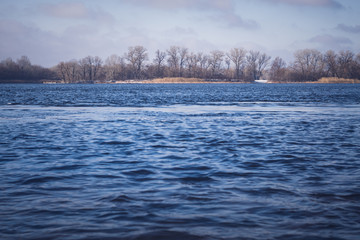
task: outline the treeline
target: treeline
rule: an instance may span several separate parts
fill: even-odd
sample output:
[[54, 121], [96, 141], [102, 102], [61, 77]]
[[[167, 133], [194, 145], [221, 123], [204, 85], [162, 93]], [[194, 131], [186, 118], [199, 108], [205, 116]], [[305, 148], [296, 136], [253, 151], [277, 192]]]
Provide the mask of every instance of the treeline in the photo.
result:
[[36, 65], [32, 65], [28, 57], [23, 56], [16, 61], [13, 61], [10, 57], [0, 62], [0, 83], [8, 82], [29, 83], [41, 83], [43, 79], [50, 79], [48, 80], [58, 79], [56, 72], [52, 69], [45, 68], [41, 66]]
[[306, 49], [302, 50], [298, 50], [294, 55], [294, 62], [288, 65], [280, 58], [275, 58], [268, 70], [268, 78], [273, 81], [282, 82], [301, 82], [316, 81], [324, 77], [351, 79], [360, 79], [360, 52], [356, 55], [350, 51], [341, 51], [337, 53], [332, 50], [328, 51], [324, 54], [317, 50], [311, 49]]
[[54, 67], [49, 69], [40, 66], [32, 65], [26, 56], [14, 61], [8, 58], [0, 63], [0, 80], [11, 82], [18, 80], [29, 82], [40, 82], [44, 80], [55, 80], [59, 82], [68, 83], [114, 82], [134, 79], [138, 80], [171, 77], [196, 78], [221, 81], [250, 82], [259, 79], [266, 79], [277, 82], [304, 82], [315, 81], [323, 77], [330, 77], [360, 79], [360, 54], [355, 55], [352, 51], [335, 52], [330, 50], [325, 53], [312, 49], [305, 49], [295, 52], [294, 61], [288, 64], [281, 58], [277, 57], [272, 60], [270, 56], [259, 51], [248, 51], [242, 48], [234, 48], [227, 52], [216, 50], [209, 53], [194, 53], [183, 47], [173, 46], [164, 51], [158, 50], [154, 53], [154, 58], [150, 60], [147, 49], [142, 46], [128, 47], [127, 52], [122, 55], [113, 55], [103, 60], [99, 57], [89, 56], [79, 60], [61, 62]]

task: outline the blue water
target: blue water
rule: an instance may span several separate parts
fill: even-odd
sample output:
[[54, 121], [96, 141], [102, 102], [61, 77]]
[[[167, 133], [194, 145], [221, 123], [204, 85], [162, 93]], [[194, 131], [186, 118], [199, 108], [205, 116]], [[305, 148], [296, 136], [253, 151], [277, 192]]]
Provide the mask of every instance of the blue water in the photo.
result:
[[134, 85], [0, 85], [0, 239], [217, 239], [359, 239], [360, 233], [360, 85], [243, 84], [200, 84]]

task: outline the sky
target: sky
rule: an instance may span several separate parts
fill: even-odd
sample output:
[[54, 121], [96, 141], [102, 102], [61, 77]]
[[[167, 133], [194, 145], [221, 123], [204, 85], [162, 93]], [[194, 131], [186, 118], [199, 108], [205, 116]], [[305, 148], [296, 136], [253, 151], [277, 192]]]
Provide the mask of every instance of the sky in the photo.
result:
[[10, 57], [15, 60], [24, 55], [28, 56], [33, 64], [51, 67], [62, 61], [77, 60], [87, 56], [99, 56], [104, 60], [112, 54], [123, 55], [132, 46], [142, 45], [146, 48], [151, 58], [156, 50], [166, 51], [170, 46], [187, 47], [190, 51], [208, 53], [214, 50], [228, 51], [232, 48], [242, 48], [264, 52], [274, 58], [278, 56], [290, 62], [295, 51], [308, 48], [315, 49], [324, 52], [331, 49], [335, 51], [349, 50], [360, 54], [360, 0], [354, 0], [100, 0], [0, 0], [0, 61]]

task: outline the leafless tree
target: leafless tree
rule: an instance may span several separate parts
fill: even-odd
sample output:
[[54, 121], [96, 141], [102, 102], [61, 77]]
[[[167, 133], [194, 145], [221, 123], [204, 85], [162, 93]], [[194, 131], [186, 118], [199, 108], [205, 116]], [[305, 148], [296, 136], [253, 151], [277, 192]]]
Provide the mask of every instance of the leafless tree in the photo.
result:
[[352, 78], [352, 69], [351, 69], [354, 62], [354, 53], [353, 53], [350, 51], [340, 51], [337, 59], [339, 70], [339, 77], [344, 78]]
[[17, 64], [20, 70], [21, 71], [29, 69], [31, 67], [31, 63], [30, 59], [26, 56], [22, 56], [21, 58], [17, 60]]
[[207, 72], [210, 66], [210, 59], [209, 55], [201, 53], [198, 53], [197, 56], [199, 63], [199, 68], [198, 77], [205, 78], [207, 74]]
[[327, 76], [332, 77], [338, 77], [338, 73], [337, 58], [337, 54], [332, 50], [330, 50], [325, 53], [324, 57], [325, 71]]
[[173, 77], [177, 77], [179, 72], [179, 66], [180, 60], [179, 51], [180, 47], [176, 46], [171, 46], [167, 51], [168, 59], [167, 59], [171, 74]]
[[142, 46], [137, 46], [133, 47], [129, 47], [126, 55], [126, 59], [129, 61], [131, 69], [132, 69], [132, 76], [136, 79], [141, 79], [142, 77], [142, 73], [144, 65], [144, 62], [148, 60], [148, 58], [147, 49]]
[[322, 55], [318, 50], [310, 49], [305, 49], [303, 50], [299, 50], [294, 54], [295, 60], [293, 65], [293, 69], [295, 72], [297, 76], [297, 80], [300, 81], [315, 81], [319, 79], [324, 71], [324, 65], [322, 59], [323, 59]]
[[260, 55], [260, 52], [251, 50], [247, 56], [246, 57], [247, 78], [247, 79], [252, 81], [258, 79], [257, 68], [258, 70], [258, 59]]
[[156, 77], [164, 77], [164, 61], [166, 57], [166, 52], [165, 52], [158, 50], [155, 53], [155, 57], [153, 61], [153, 62], [156, 66]]
[[98, 80], [99, 74], [101, 70], [102, 66], [102, 62], [101, 58], [97, 56], [93, 57], [91, 56], [87, 56], [79, 61], [79, 67], [80, 71], [79, 71], [81, 78], [82, 81], [87, 82], [92, 82], [96, 80]]
[[125, 67], [124, 58], [121, 57], [115, 54], [114, 54], [110, 56], [105, 60], [104, 71], [105, 69], [105, 76], [107, 80], [119, 80], [124, 78], [125, 76]]
[[235, 67], [235, 79], [239, 79], [242, 77], [243, 73], [244, 61], [245, 63], [246, 50], [242, 48], [234, 48], [230, 50], [230, 51], [227, 55], [230, 60], [234, 63]]
[[188, 49], [183, 47], [178, 49], [179, 53], [179, 76], [182, 77], [183, 75], [183, 70], [186, 62], [188, 51]]
[[221, 77], [221, 70], [224, 54], [222, 51], [218, 50], [215, 50], [210, 52], [209, 60], [209, 63], [211, 71], [211, 78], [216, 78]]
[[60, 62], [57, 66], [56, 68], [57, 72], [57, 73], [60, 77], [62, 80], [63, 81], [66, 83], [70, 83], [69, 79], [67, 77], [67, 73], [65, 65], [65, 62]]
[[262, 54], [260, 54], [258, 58], [257, 67], [257, 78], [260, 79], [262, 78], [263, 74], [263, 72], [268, 64], [271, 58], [271, 57], [267, 55], [264, 53]]
[[231, 67], [230, 69], [231, 62], [230, 58], [226, 57], [225, 60], [226, 69], [225, 72], [225, 76], [227, 79], [231, 79], [233, 74], [231, 74]]
[[102, 70], [102, 59], [100, 57], [96, 56], [93, 59], [93, 67], [92, 65], [93, 69], [93, 75], [91, 80], [98, 80], [99, 77]]
[[186, 76], [191, 77], [197, 77], [197, 70], [199, 61], [198, 60], [197, 54], [196, 54], [192, 52], [190, 53], [189, 53], [186, 60], [187, 62], [187, 66], [188, 70], [187, 71], [188, 75]]
[[360, 79], [360, 53], [358, 53], [355, 58], [354, 63], [354, 78], [359, 79]]
[[269, 72], [269, 76], [270, 80], [277, 81], [284, 81], [286, 76], [286, 65], [285, 61], [281, 58], [280, 57], [276, 57], [273, 61], [270, 68]]

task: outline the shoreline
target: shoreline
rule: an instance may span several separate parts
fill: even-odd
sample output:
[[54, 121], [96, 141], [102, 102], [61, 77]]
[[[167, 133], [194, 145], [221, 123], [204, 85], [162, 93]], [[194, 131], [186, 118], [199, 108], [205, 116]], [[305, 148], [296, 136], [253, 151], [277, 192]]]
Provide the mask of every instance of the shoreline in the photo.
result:
[[1, 84], [360, 84], [360, 79], [352, 79], [338, 78], [332, 77], [330, 78], [322, 78], [316, 81], [305, 81], [301, 82], [289, 81], [281, 81], [261, 80], [257, 80], [250, 82], [245, 81], [229, 80], [211, 79], [189, 78], [162, 78], [142, 80], [138, 80], [130, 79], [132, 80], [113, 81], [109, 81], [105, 82], [101, 81], [85, 82], [79, 82], [67, 83], [62, 81], [48, 80], [44, 80], [41, 82], [36, 83], [32, 82], [23, 82], [19, 81], [11, 82], [4, 82]]

